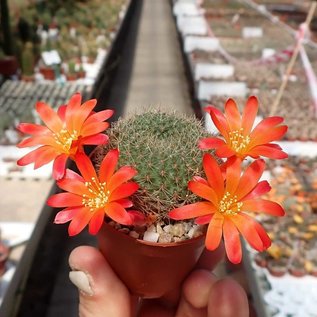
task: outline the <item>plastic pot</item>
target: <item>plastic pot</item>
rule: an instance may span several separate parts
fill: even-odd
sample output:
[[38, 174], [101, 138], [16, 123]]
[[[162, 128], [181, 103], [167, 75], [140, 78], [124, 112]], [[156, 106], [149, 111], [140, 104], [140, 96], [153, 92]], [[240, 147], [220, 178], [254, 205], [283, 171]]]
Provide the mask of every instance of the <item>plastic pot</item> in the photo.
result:
[[158, 298], [178, 287], [195, 266], [204, 248], [205, 237], [204, 235], [191, 239], [175, 243], [153, 243], [133, 238], [119, 231], [105, 223], [98, 234], [98, 238], [99, 248], [116, 273], [133, 294], [145, 298]]

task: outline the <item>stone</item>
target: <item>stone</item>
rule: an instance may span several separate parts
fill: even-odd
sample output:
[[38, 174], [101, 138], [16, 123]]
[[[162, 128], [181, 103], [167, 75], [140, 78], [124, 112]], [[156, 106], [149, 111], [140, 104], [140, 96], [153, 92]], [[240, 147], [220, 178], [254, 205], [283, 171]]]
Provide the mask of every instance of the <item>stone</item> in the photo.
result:
[[150, 231], [146, 231], [144, 234], [143, 240], [145, 241], [152, 242], [157, 242], [159, 238], [159, 234], [155, 232]]
[[159, 240], [157, 240], [161, 243], [168, 243], [172, 242], [172, 238], [173, 238], [171, 234], [164, 232], [162, 232], [159, 237]]

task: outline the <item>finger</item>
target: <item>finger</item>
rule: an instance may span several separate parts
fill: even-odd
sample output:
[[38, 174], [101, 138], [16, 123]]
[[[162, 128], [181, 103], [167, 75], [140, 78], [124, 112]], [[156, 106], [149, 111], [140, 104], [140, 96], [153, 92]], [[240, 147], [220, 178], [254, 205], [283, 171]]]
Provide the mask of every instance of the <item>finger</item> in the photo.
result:
[[169, 308], [161, 305], [160, 301], [150, 300], [148, 301], [144, 301], [140, 307], [139, 312], [137, 315], [139, 317], [174, 317], [175, 313], [173, 308]]
[[[203, 252], [195, 267], [195, 269], [202, 269], [210, 271], [212, 271], [223, 258], [224, 256], [224, 247], [222, 243], [215, 251], [210, 251], [206, 249]], [[169, 308], [177, 306], [181, 295], [181, 289], [177, 288], [165, 295], [160, 299], [160, 304]]]
[[220, 244], [220, 245], [216, 250], [212, 251], [205, 249], [200, 258], [196, 266], [197, 269], [213, 270], [221, 260], [223, 260], [225, 252], [224, 253], [224, 248], [223, 244]]
[[185, 281], [183, 285], [183, 290], [176, 316], [178, 317], [185, 316], [193, 316], [198, 317], [202, 316], [205, 317], [207, 313], [207, 308], [209, 299], [209, 295], [213, 286], [217, 282], [217, 278], [207, 270], [196, 270], [190, 274], [190, 275]]
[[79, 289], [80, 293], [79, 297], [80, 301], [79, 308], [79, 316], [84, 317], [102, 317], [106, 316], [125, 317], [131, 315], [131, 300], [130, 295], [127, 289], [115, 274], [101, 253], [95, 248], [86, 246], [82, 246], [73, 250], [69, 258], [69, 263], [72, 269], [69, 275], [71, 280]]
[[246, 294], [240, 285], [236, 282], [228, 278], [221, 280], [214, 283], [209, 296], [208, 305], [208, 317], [249, 317], [248, 299]]

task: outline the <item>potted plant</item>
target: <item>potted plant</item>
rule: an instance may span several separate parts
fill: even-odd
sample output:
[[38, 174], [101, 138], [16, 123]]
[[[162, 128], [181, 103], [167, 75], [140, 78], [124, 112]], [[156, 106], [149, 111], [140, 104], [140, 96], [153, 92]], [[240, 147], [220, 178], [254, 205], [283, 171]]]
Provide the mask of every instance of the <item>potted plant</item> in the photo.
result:
[[[63, 209], [56, 214], [55, 223], [70, 223], [68, 231], [71, 236], [80, 233], [87, 225], [90, 234], [98, 234], [99, 245], [113, 268], [134, 294], [146, 297], [159, 297], [180, 284], [193, 267], [205, 245], [210, 250], [216, 250], [223, 236], [228, 259], [234, 263], [239, 263], [243, 257], [239, 233], [259, 252], [270, 247], [270, 239], [261, 225], [253, 219], [249, 212], [261, 212], [275, 216], [282, 216], [285, 210], [277, 203], [260, 197], [271, 190], [267, 181], [259, 181], [265, 168], [265, 163], [259, 156], [278, 159], [288, 157], [278, 145], [270, 143], [282, 138], [288, 128], [280, 123], [284, 120], [278, 116], [264, 119], [252, 130], [258, 107], [257, 98], [250, 97], [241, 117], [235, 102], [231, 98], [226, 102], [224, 114], [214, 107], [205, 108], [223, 137], [216, 136], [208, 137], [201, 124], [192, 118], [160, 112], [149, 112], [120, 120], [104, 133], [109, 126], [106, 121], [112, 114], [111, 110], [92, 112], [97, 100], [90, 100], [81, 105], [81, 95], [75, 94], [66, 105], [61, 106], [56, 112], [43, 102], [37, 103], [36, 109], [46, 126], [24, 123], [18, 126], [19, 131], [32, 136], [20, 142], [19, 147], [40, 146], [17, 161], [19, 165], [34, 163], [35, 169], [54, 159], [53, 174], [59, 187], [65, 191], [51, 196], [48, 201], [49, 206]], [[84, 153], [84, 145], [98, 145], [90, 158]], [[66, 162], [69, 158], [75, 161], [79, 172], [66, 169]], [[245, 168], [244, 159], [249, 156], [255, 159]], [[161, 267], [166, 272], [160, 273]]]

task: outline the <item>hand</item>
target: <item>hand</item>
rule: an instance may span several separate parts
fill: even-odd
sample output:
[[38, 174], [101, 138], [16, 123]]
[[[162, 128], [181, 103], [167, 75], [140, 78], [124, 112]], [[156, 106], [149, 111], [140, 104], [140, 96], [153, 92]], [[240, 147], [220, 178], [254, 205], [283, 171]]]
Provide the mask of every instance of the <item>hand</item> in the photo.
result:
[[69, 258], [69, 262], [72, 269], [70, 273], [70, 280], [80, 289], [79, 317], [86, 317], [180, 317], [249, 317], [248, 301], [246, 294], [239, 284], [231, 279], [227, 278], [220, 280], [210, 272], [221, 259], [223, 254], [221, 249], [214, 252], [205, 251], [201, 257], [195, 269], [186, 279], [179, 290], [176, 290], [160, 299], [142, 300], [131, 295], [126, 287], [114, 273], [107, 261], [97, 249], [86, 246], [82, 246], [73, 250]]

